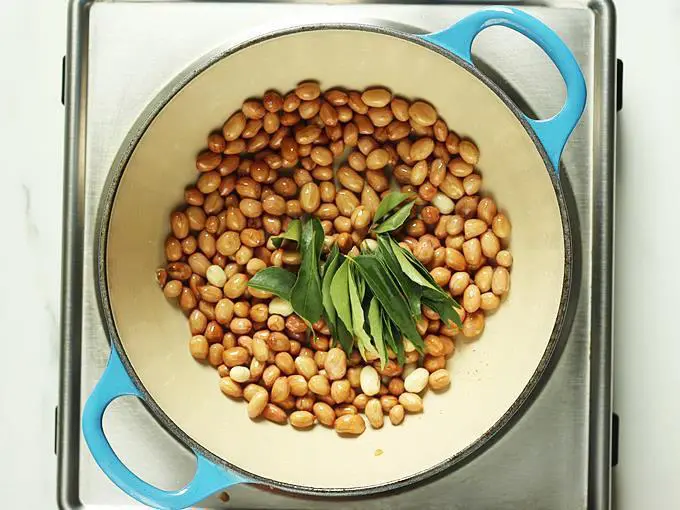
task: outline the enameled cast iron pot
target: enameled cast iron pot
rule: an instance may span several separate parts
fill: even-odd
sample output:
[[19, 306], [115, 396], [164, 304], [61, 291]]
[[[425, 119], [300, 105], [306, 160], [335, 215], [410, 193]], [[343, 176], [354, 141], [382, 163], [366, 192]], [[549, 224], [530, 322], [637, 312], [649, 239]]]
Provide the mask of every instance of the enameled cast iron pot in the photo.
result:
[[[131, 134], [112, 170], [102, 203], [98, 258], [99, 300], [112, 345], [108, 366], [84, 408], [83, 434], [97, 463], [120, 488], [139, 501], [160, 508], [184, 508], [231, 484], [252, 482], [272, 486], [284, 491], [317, 495], [365, 495], [405, 487], [449, 468], [479, 449], [506, 424], [532, 393], [561, 337], [572, 275], [572, 237], [558, 173], [560, 154], [584, 107], [586, 94], [584, 78], [572, 54], [554, 32], [528, 14], [507, 7], [479, 11], [442, 32], [419, 36], [362, 25], [329, 25], [297, 28], [275, 33], [222, 52], [189, 70], [146, 111]], [[184, 315], [167, 302], [154, 279], [155, 269], [164, 262], [164, 241], [169, 213], [182, 201], [183, 188], [195, 178], [194, 156], [204, 147], [206, 134], [217, 127], [248, 97], [271, 88], [286, 92], [304, 79], [316, 79], [322, 87], [341, 86], [359, 90], [377, 83], [391, 88], [398, 95], [429, 100], [454, 131], [475, 141], [482, 151], [479, 166], [487, 190], [514, 223], [511, 244], [514, 259], [511, 290], [504, 305], [488, 321], [481, 339], [473, 343], [459, 342], [451, 364], [453, 385], [447, 392], [427, 395], [425, 413], [409, 416], [402, 426], [371, 430], [354, 439], [339, 438], [334, 431], [319, 426], [307, 432], [248, 419], [245, 405], [221, 394], [213, 368], [194, 362], [188, 351], [188, 332]], [[567, 85], [567, 102], [556, 116], [543, 121], [529, 120], [471, 61], [471, 44], [481, 29], [500, 24], [524, 34], [540, 46], [555, 63]], [[197, 455], [198, 467], [194, 479], [184, 488], [173, 492], [161, 491], [138, 478], [116, 457], [102, 430], [102, 415], [110, 402], [124, 394], [140, 397], [157, 420]], [[403, 446], [419, 438], [415, 449]], [[379, 448], [385, 453], [377, 458], [373, 453]]]

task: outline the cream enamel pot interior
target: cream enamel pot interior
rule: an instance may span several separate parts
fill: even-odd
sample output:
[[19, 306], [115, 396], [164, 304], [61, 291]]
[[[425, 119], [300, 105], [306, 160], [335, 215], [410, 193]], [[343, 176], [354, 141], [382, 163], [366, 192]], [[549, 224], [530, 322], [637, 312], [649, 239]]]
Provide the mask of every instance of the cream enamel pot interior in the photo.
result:
[[[159, 508], [181, 508], [194, 503], [224, 487], [241, 482], [263, 483], [287, 491], [321, 495], [361, 495], [398, 488], [424, 479], [451, 466], [478, 449], [503, 427], [533, 391], [560, 339], [572, 270], [571, 235], [557, 170], [561, 151], [585, 104], [585, 86], [581, 72], [568, 49], [552, 31], [533, 18], [515, 9], [499, 8], [480, 11], [443, 32], [419, 37], [367, 26], [307, 27], [269, 35], [217, 55], [186, 73], [151, 106], [133, 130], [114, 167], [103, 200], [98, 260], [101, 309], [113, 344], [108, 368], [88, 401], [83, 418], [84, 435], [97, 462], [116, 484], [140, 501]], [[446, 392], [427, 395], [425, 413], [409, 416], [403, 425], [367, 431], [358, 438], [346, 439], [321, 426], [307, 432], [248, 419], [243, 403], [232, 401], [220, 393], [214, 368], [194, 362], [187, 349], [189, 334], [184, 314], [166, 301], [154, 278], [155, 269], [163, 263], [169, 213], [182, 202], [183, 188], [195, 178], [195, 155], [204, 147], [206, 134], [220, 125], [249, 96], [272, 88], [287, 92], [304, 79], [318, 80], [323, 88], [337, 85], [359, 90], [379, 83], [408, 98], [424, 98], [433, 104], [452, 129], [476, 142], [481, 151], [480, 167], [486, 192], [492, 194], [513, 223], [511, 246], [513, 252], [512, 287], [505, 305], [489, 319], [483, 336], [475, 342], [458, 341], [451, 365], [453, 386]], [[559, 115], [545, 121], [530, 121], [471, 64], [470, 47], [477, 32], [490, 25], [505, 25], [530, 37], [548, 53], [567, 83], [567, 102]], [[155, 417], [198, 456], [198, 471], [190, 485], [176, 492], [160, 491], [137, 478], [115, 456], [100, 427], [105, 407], [120, 395], [137, 395]]]

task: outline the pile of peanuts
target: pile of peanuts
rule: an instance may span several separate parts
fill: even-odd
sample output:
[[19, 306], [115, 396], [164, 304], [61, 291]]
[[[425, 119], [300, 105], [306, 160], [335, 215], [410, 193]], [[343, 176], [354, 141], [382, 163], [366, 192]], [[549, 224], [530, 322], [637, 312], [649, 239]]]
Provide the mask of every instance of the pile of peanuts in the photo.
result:
[[[319, 423], [345, 435], [361, 435], [366, 427], [362, 412], [373, 428], [382, 428], [386, 414], [393, 425], [401, 424], [406, 413], [421, 413], [425, 389], [444, 390], [451, 384], [446, 360], [453, 354], [456, 334], [473, 339], [483, 332], [486, 314], [495, 310], [509, 289], [511, 253], [506, 249], [511, 230], [510, 222], [490, 197], [479, 196], [482, 179], [475, 169], [480, 153], [473, 141], [461, 140], [426, 102], [401, 99], [384, 88], [371, 88], [362, 92], [331, 89], [323, 93], [316, 82], [304, 82], [285, 96], [270, 90], [260, 99], [249, 99], [225, 123], [221, 132], [209, 134], [206, 150], [197, 156], [198, 180], [184, 193], [185, 205], [170, 215], [171, 234], [165, 242], [166, 266], [156, 272], [166, 298], [175, 299], [188, 317], [192, 336], [189, 345], [192, 356], [217, 368], [220, 390], [229, 397], [248, 401], [247, 414], [305, 430]], [[313, 325], [316, 335], [309, 335], [304, 321], [295, 314], [289, 303], [268, 293], [246, 287], [250, 277], [270, 265], [296, 270], [302, 258], [293, 244], [276, 249], [269, 238], [285, 231], [291, 220], [308, 213], [321, 219], [326, 253], [335, 243], [342, 253], [357, 253], [362, 242], [373, 243], [369, 227], [381, 198], [395, 188], [418, 195], [412, 217], [394, 237], [429, 269], [435, 281], [461, 302], [462, 328], [442, 322], [435, 312], [425, 307], [417, 327], [425, 342], [425, 356], [420, 356], [410, 341], [404, 340], [406, 364], [400, 368], [392, 351], [384, 369], [378, 360], [363, 360], [355, 350], [349, 356], [333, 346], [328, 326], [321, 320]]]

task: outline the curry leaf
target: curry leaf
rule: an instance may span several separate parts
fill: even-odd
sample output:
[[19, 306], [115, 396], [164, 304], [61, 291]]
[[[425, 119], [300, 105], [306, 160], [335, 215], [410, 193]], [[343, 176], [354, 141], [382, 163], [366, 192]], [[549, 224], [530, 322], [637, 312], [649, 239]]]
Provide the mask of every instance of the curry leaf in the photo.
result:
[[395, 241], [390, 238], [385, 242], [389, 242], [401, 268], [411, 281], [419, 285], [423, 288], [422, 303], [437, 312], [447, 324], [450, 320], [459, 326], [461, 326], [460, 318], [455, 309], [461, 306], [452, 298], [436, 282], [432, 276], [417, 258], [407, 250], [398, 245]]
[[349, 284], [348, 286], [351, 305], [352, 323], [352, 330], [361, 355], [365, 360], [368, 352], [375, 353], [375, 350], [371, 344], [371, 338], [366, 332], [364, 327], [365, 321], [364, 312], [361, 299], [360, 285], [357, 285], [354, 266], [349, 265], [349, 272], [350, 276], [348, 279]]
[[291, 301], [291, 292], [296, 281], [296, 274], [279, 267], [268, 267], [255, 274], [248, 282], [248, 286], [255, 289], [269, 292], [287, 301]]
[[383, 325], [382, 326], [383, 338], [387, 347], [391, 348], [396, 354], [397, 351], [397, 347], [394, 336], [392, 334], [392, 322], [384, 309], [385, 308], [380, 307], [380, 317], [382, 321]]
[[432, 309], [439, 314], [444, 323], [447, 324], [451, 321], [460, 327], [463, 326], [456, 308], [460, 308], [460, 305], [446, 293], [438, 293], [426, 288], [423, 297], [423, 304]]
[[350, 355], [354, 344], [354, 340], [352, 334], [348, 330], [342, 320], [338, 320], [336, 324], [336, 332], [337, 338], [335, 338], [340, 344], [348, 357]]
[[336, 245], [334, 246], [324, 266], [324, 271], [322, 281], [322, 296], [325, 312], [325, 319], [334, 341], [339, 343], [348, 356], [353, 348], [353, 339], [342, 320], [338, 317], [338, 313], [333, 301], [331, 290], [333, 278], [344, 261], [344, 257], [340, 253]]
[[410, 251], [403, 248], [392, 239], [390, 237], [389, 241], [395, 253], [399, 252], [404, 256], [425, 280], [430, 283], [429, 287], [440, 293], [446, 294], [444, 290], [438, 285], [430, 273], [414, 255]]
[[406, 200], [414, 197], [415, 193], [409, 193], [391, 192], [382, 199], [378, 206], [374, 215], [373, 222], [378, 223], [383, 217], [388, 215], [392, 210]]
[[310, 323], [318, 321], [323, 311], [323, 306], [319, 261], [324, 238], [323, 229], [317, 217], [310, 217], [303, 225], [299, 243], [302, 259], [296, 282], [291, 291], [291, 304], [298, 315]]
[[411, 252], [403, 248], [390, 238], [390, 242], [394, 251], [403, 254], [406, 259], [410, 262], [412, 267], [415, 268], [418, 273], [424, 280], [428, 282], [427, 288], [428, 287], [438, 294], [445, 300], [451, 303], [454, 308], [461, 308], [460, 304], [449, 296], [449, 295], [434, 279], [431, 274]]
[[349, 263], [346, 258], [342, 257], [343, 261], [333, 277], [330, 287], [330, 293], [333, 304], [340, 322], [344, 324], [345, 328], [351, 335], [352, 329], [352, 322], [351, 307], [349, 293]]
[[368, 319], [370, 331], [372, 339], [381, 361], [381, 368], [384, 368], [388, 360], [387, 351], [383, 334], [383, 319], [381, 313], [381, 308], [378, 300], [374, 296], [370, 302], [368, 313]]
[[393, 241], [393, 252], [399, 264], [399, 266], [407, 277], [416, 284], [422, 287], [428, 287], [437, 292], [443, 292], [440, 286], [436, 283], [432, 283], [414, 266], [409, 258], [404, 254], [405, 250]]
[[295, 219], [290, 222], [287, 230], [283, 233], [279, 235], [271, 237], [272, 242], [276, 248], [280, 248], [284, 240], [288, 240], [293, 241], [300, 244], [301, 230], [302, 225], [300, 219]]
[[322, 301], [326, 316], [327, 322], [333, 336], [335, 337], [334, 331], [337, 317], [337, 313], [334, 306], [330, 292], [331, 283], [334, 276], [342, 261], [339, 255], [339, 251], [336, 245], [334, 245], [330, 253], [324, 266], [324, 272], [322, 282]]
[[400, 287], [403, 297], [408, 302], [411, 314], [414, 318], [419, 319], [421, 315], [421, 297], [422, 289], [409, 279], [404, 274], [388, 240], [391, 239], [389, 235], [380, 235], [378, 238], [378, 248], [375, 254], [393, 275]]
[[459, 315], [452, 304], [456, 302], [452, 300], [449, 301], [424, 298], [422, 303], [427, 306], [439, 314], [443, 323], [448, 325], [451, 321], [459, 327], [462, 327], [462, 323]]
[[396, 230], [404, 224], [409, 217], [412, 209], [416, 202], [412, 201], [401, 207], [393, 214], [379, 224], [374, 230], [377, 233], [384, 233]]
[[375, 257], [364, 255], [360, 255], [352, 259], [377, 299], [405, 337], [412, 341], [421, 352], [424, 346], [423, 341], [418, 333], [407, 303], [401, 299], [395, 299], [400, 293], [399, 287], [394, 278], [382, 263]]
[[391, 349], [396, 352], [398, 364], [402, 366], [405, 362], [405, 352], [403, 342], [398, 328], [383, 309], [382, 313], [384, 325], [383, 330], [386, 342]]

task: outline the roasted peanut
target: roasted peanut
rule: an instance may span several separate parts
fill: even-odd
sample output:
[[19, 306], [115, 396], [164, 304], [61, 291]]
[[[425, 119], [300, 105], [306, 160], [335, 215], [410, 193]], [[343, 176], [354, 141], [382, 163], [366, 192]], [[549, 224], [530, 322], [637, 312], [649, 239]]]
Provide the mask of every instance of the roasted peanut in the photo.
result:
[[462, 332], [464, 336], [470, 338], [478, 336], [483, 332], [485, 320], [484, 319], [484, 315], [482, 311], [478, 311], [467, 315], [467, 316], [463, 322]]
[[494, 270], [492, 278], [491, 287], [494, 294], [501, 296], [507, 293], [509, 289], [509, 278], [510, 280], [508, 269], [502, 266], [497, 266]]
[[295, 372], [295, 364], [293, 359], [291, 355], [287, 352], [280, 352], [275, 355], [275, 364], [284, 374], [289, 375], [293, 375]]
[[247, 409], [248, 414], [249, 418], [253, 419], [257, 417], [262, 414], [268, 402], [268, 396], [266, 392], [259, 391], [253, 395], [248, 404]]
[[463, 294], [463, 307], [465, 308], [466, 312], [471, 313], [476, 311], [479, 309], [481, 296], [480, 289], [474, 284], [470, 284], [465, 290]]
[[500, 298], [492, 292], [486, 292], [480, 295], [480, 308], [485, 311], [491, 311], [496, 309], [500, 304]]
[[301, 375], [296, 375], [288, 376], [288, 382], [290, 389], [290, 394], [296, 397], [301, 397], [307, 394], [308, 390], [308, 384], [306, 379]]
[[318, 421], [323, 425], [327, 427], [333, 427], [336, 419], [335, 414], [331, 406], [323, 402], [316, 402], [313, 406], [313, 412]]
[[190, 343], [190, 350], [191, 354], [195, 359], [199, 360], [203, 360], [207, 359], [209, 352], [209, 345], [207, 340], [205, 336], [201, 335], [196, 335], [191, 338]]
[[389, 412], [389, 418], [392, 425], [396, 426], [402, 423], [404, 419], [405, 413], [405, 409], [403, 405], [399, 404], [391, 408]]
[[492, 220], [492, 226], [493, 232], [498, 238], [503, 239], [507, 239], [510, 235], [511, 230], [511, 226], [509, 221], [506, 216], [502, 213], [498, 213]]
[[233, 398], [241, 398], [243, 395], [243, 391], [240, 385], [228, 377], [223, 377], [220, 381], [220, 390], [226, 395]]
[[[360, 193], [364, 185], [364, 181], [362, 177], [354, 170], [348, 167], [343, 166], [338, 170], [337, 175], [338, 181], [347, 189], [356, 193]], [[342, 214], [345, 215], [341, 208], [340, 210]], [[339, 203], [338, 206], [340, 208]]]
[[332, 399], [338, 404], [343, 402], [347, 400], [350, 394], [351, 388], [349, 381], [345, 379], [337, 380], [332, 382], [330, 390], [330, 394]]
[[489, 225], [491, 225], [494, 217], [496, 216], [497, 210], [496, 206], [494, 202], [491, 198], [486, 197], [481, 199], [477, 207], [477, 216], [481, 219], [485, 221]]
[[465, 239], [467, 240], [478, 236], [487, 230], [487, 224], [483, 220], [477, 219], [470, 219], [465, 221], [464, 225], [464, 229]]
[[248, 276], [242, 273], [236, 273], [228, 279], [223, 288], [224, 296], [230, 299], [235, 299], [243, 295], [247, 287], [248, 281]]
[[436, 281], [438, 285], [444, 287], [450, 283], [451, 277], [451, 272], [448, 268], [442, 267], [435, 267], [431, 272], [432, 277]]
[[429, 375], [429, 385], [431, 389], [436, 390], [442, 390], [450, 385], [450, 376], [447, 370], [443, 369], [439, 369], [430, 374]]
[[464, 242], [462, 247], [465, 260], [471, 268], [476, 268], [480, 266], [482, 262], [482, 255], [481, 246], [480, 242], [478, 238], [474, 238], [468, 240]]
[[394, 377], [389, 381], [388, 389], [389, 393], [393, 395], [398, 397], [402, 393], [405, 391], [404, 386], [404, 380], [398, 377]]
[[497, 253], [496, 258], [496, 263], [500, 266], [508, 268], [511, 267], [513, 260], [512, 256], [510, 252], [506, 250], [502, 250]]
[[436, 356], [426, 355], [423, 361], [423, 366], [427, 371], [431, 373], [446, 366], [446, 358], [443, 356]]
[[271, 398], [272, 402], [278, 403], [283, 401], [287, 399], [290, 394], [290, 388], [287, 377], [280, 377], [275, 380], [271, 390]]
[[319, 206], [321, 202], [319, 187], [314, 182], [308, 182], [301, 187], [300, 194], [300, 204], [303, 210], [308, 213], [314, 212]]
[[410, 152], [410, 156], [413, 161], [419, 161], [424, 160], [429, 157], [432, 152], [434, 148], [434, 142], [432, 138], [426, 137], [422, 137], [417, 140], [411, 145]]
[[414, 393], [404, 392], [399, 397], [399, 402], [407, 412], [416, 413], [422, 412], [423, 408], [423, 404], [422, 400], [420, 396]]
[[329, 350], [324, 362], [324, 369], [325, 369], [329, 379], [333, 381], [344, 378], [347, 370], [347, 358], [345, 352], [341, 349], [337, 348], [333, 348]]
[[434, 108], [429, 104], [422, 101], [416, 101], [408, 108], [408, 114], [411, 119], [421, 125], [426, 126], [431, 126], [437, 121], [437, 114]]
[[361, 435], [365, 430], [365, 423], [362, 417], [357, 414], [346, 414], [348, 415], [343, 415], [337, 418], [334, 423], [334, 427], [337, 433], [351, 435]]
[[317, 374], [311, 377], [308, 382], [309, 389], [311, 392], [321, 396], [325, 396], [330, 394], [330, 385], [328, 380], [326, 376]]
[[234, 318], [229, 322], [229, 327], [232, 332], [237, 335], [244, 335], [250, 332], [252, 328], [252, 323], [249, 319], [243, 318]]
[[384, 421], [384, 416], [382, 406], [379, 399], [373, 398], [369, 399], [366, 405], [365, 412], [367, 418], [372, 427], [376, 429], [382, 428]]
[[500, 250], [500, 242], [497, 236], [490, 230], [483, 233], [480, 237], [481, 250], [484, 256], [489, 258], [494, 259]]
[[451, 174], [456, 177], [463, 178], [471, 174], [473, 170], [473, 166], [459, 158], [455, 158], [450, 161], [448, 165], [448, 169]]
[[[385, 106], [389, 104], [392, 98], [391, 93], [387, 89], [383, 88], [372, 88], [364, 91], [361, 95], [361, 100], [364, 105], [371, 107], [380, 108]], [[351, 100], [351, 94], [350, 96], [350, 102]]]
[[479, 158], [479, 150], [475, 144], [468, 140], [463, 140], [459, 142], [458, 150], [460, 155], [465, 162], [471, 165], [477, 165]]
[[275, 423], [282, 424], [287, 423], [288, 419], [286, 412], [275, 404], [268, 403], [262, 412], [262, 416], [266, 419]]
[[223, 363], [230, 369], [236, 366], [243, 365], [247, 364], [250, 358], [248, 351], [244, 347], [239, 346], [226, 349], [223, 353]]

